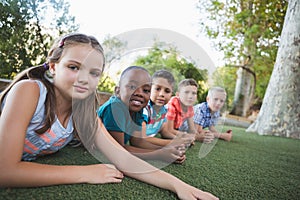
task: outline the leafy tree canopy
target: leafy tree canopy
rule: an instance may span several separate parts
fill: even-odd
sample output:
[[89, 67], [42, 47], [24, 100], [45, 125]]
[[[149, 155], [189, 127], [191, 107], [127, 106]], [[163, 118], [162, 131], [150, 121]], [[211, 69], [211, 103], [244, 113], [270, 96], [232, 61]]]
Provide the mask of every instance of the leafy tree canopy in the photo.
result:
[[111, 37], [110, 35], [107, 35], [104, 40], [102, 44], [104, 51], [106, 60], [105, 63], [106, 63], [104, 72], [103, 72], [102, 76], [98, 85], [98, 90], [102, 92], [106, 92], [113, 93], [116, 85], [115, 81], [111, 78], [108, 72], [109, 72], [112, 63], [119, 60], [122, 56], [122, 54], [126, 51], [127, 43], [122, 41], [119, 39], [115, 37]]
[[78, 27], [75, 23], [75, 17], [68, 15], [69, 3], [62, 0], [2, 0], [0, 3], [0, 35], [1, 33], [0, 42], [0, 78], [12, 79], [17, 73], [28, 67], [35, 65], [44, 61], [44, 59], [47, 55], [47, 51], [53, 38], [61, 34], [75, 31]]
[[[201, 14], [200, 22], [201, 31], [207, 34], [214, 42], [217, 50], [224, 52], [224, 57], [225, 65], [230, 67], [237, 66], [246, 65], [255, 72], [257, 79], [257, 83], [255, 91], [257, 98], [263, 99], [275, 61], [281, 32], [283, 26], [284, 18], [288, 2], [285, 0], [269, 0], [265, 1], [245, 0], [208, 0], [199, 0], [198, 7]], [[236, 71], [232, 71], [233, 75]]]

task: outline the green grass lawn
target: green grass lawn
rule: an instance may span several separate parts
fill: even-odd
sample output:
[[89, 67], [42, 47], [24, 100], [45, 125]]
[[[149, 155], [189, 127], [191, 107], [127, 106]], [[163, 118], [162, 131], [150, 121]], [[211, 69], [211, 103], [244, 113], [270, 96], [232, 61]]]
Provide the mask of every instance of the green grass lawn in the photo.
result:
[[[246, 133], [245, 129], [232, 127], [234, 135], [233, 139], [230, 143], [219, 140], [206, 157], [199, 159], [199, 152], [202, 144], [198, 143], [187, 151], [187, 159], [183, 165], [171, 164], [163, 169], [192, 185], [214, 194], [221, 199], [266, 199], [270, 200], [279, 199], [300, 199], [300, 140], [268, 136], [261, 136], [251, 133]], [[95, 199], [132, 199], [136, 200], [141, 199], [177, 199], [176, 195], [171, 192], [140, 182], [130, 178], [126, 177], [121, 184], [115, 184], [93, 185], [85, 184], [53, 186], [36, 188], [0, 189], [0, 199]], [[89, 164], [98, 162], [83, 148], [75, 148], [67, 147], [60, 152], [44, 158], [40, 158], [38, 162], [64, 165], [65, 164]]]

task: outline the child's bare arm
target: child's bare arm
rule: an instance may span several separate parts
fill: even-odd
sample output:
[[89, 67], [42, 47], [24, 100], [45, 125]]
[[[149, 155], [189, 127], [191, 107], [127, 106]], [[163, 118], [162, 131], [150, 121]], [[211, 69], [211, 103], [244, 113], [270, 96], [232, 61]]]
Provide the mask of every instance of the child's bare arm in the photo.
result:
[[162, 147], [167, 145], [171, 143], [172, 141], [172, 139], [165, 139], [154, 137], [148, 137], [144, 139], [148, 140], [147, 141], [151, 143]]
[[209, 129], [210, 131], [214, 133], [214, 137], [228, 141], [230, 141], [232, 137], [232, 130], [228, 130], [224, 133], [221, 133], [216, 130], [214, 126], [210, 126]]
[[193, 119], [193, 117], [189, 117], [187, 120], [189, 129], [189, 133], [196, 134], [197, 132]]
[[158, 145], [149, 141], [148, 138], [144, 137], [144, 138], [137, 136], [139, 137], [134, 136], [132, 138], [131, 136], [130, 143], [131, 145], [137, 147], [145, 149], [153, 149], [153, 150], [161, 148], [161, 145]]
[[110, 135], [122, 146], [128, 151], [132, 153], [147, 153], [152, 151], [150, 150], [144, 149], [137, 147], [125, 144], [124, 141], [124, 137], [125, 133], [117, 131], [109, 131]]
[[176, 135], [180, 134], [181, 132], [175, 129], [174, 128], [174, 121], [172, 120], [167, 120], [164, 124], [162, 128], [161, 133], [164, 138], [172, 139], [176, 137]]
[[146, 131], [146, 122], [143, 122], [141, 131], [136, 131], [133, 133], [133, 137], [130, 138], [130, 144], [136, 147], [148, 149], [158, 149], [162, 147], [159, 145], [154, 144], [147, 140]]
[[[134, 155], [140, 158], [148, 160], [161, 160], [165, 161], [172, 162], [182, 157], [182, 153], [178, 150], [174, 148], [175, 149], [152, 149], [142, 148], [130, 145], [124, 144], [124, 134], [126, 133], [115, 131], [109, 131], [109, 132], [114, 139], [122, 146], [128, 151]], [[142, 138], [141, 142], [148, 142], [143, 139]], [[154, 145], [152, 145], [158, 147], [160, 146]]]

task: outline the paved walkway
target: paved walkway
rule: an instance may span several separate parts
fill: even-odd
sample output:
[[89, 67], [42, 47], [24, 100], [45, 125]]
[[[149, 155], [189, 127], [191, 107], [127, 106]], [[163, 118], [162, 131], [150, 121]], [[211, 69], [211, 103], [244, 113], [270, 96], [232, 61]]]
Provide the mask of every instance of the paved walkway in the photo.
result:
[[248, 128], [252, 122], [252, 121], [244, 117], [242, 117], [231, 115], [226, 115], [226, 116], [221, 118], [220, 123], [224, 123], [224, 125], [233, 126], [241, 127], [246, 128]]

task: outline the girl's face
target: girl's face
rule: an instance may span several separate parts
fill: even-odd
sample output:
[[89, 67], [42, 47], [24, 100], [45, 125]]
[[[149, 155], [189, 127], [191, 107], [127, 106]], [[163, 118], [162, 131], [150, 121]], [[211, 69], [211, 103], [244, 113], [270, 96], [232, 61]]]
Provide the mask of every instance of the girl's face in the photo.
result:
[[151, 90], [151, 94], [150, 98], [155, 105], [160, 107], [168, 103], [172, 95], [172, 86], [168, 81], [167, 79], [163, 78], [156, 78], [154, 79], [153, 80]]
[[103, 65], [104, 60], [102, 54], [98, 51], [94, 49], [89, 45], [83, 44], [79, 44], [81, 45], [72, 46], [65, 49], [58, 63], [53, 64], [52, 62], [50, 65], [50, 72], [54, 74], [54, 83], [59, 92], [64, 98], [69, 99], [83, 99], [87, 97], [96, 90], [100, 77], [102, 73]]
[[150, 75], [145, 71], [140, 69], [134, 69], [125, 73], [125, 74], [120, 82], [120, 86], [116, 88], [116, 93], [119, 98], [128, 106], [130, 112], [137, 112], [144, 108], [147, 104], [149, 100], [150, 97], [151, 83]]
[[188, 85], [189, 86], [185, 86], [181, 87], [179, 91], [178, 90], [178, 95], [182, 104], [185, 106], [193, 106], [197, 99], [197, 88], [196, 86]]
[[222, 92], [213, 92], [212, 95], [207, 97], [207, 99], [208, 105], [210, 109], [212, 112], [216, 112], [220, 110], [223, 106], [225, 102], [226, 98], [226, 93]]

